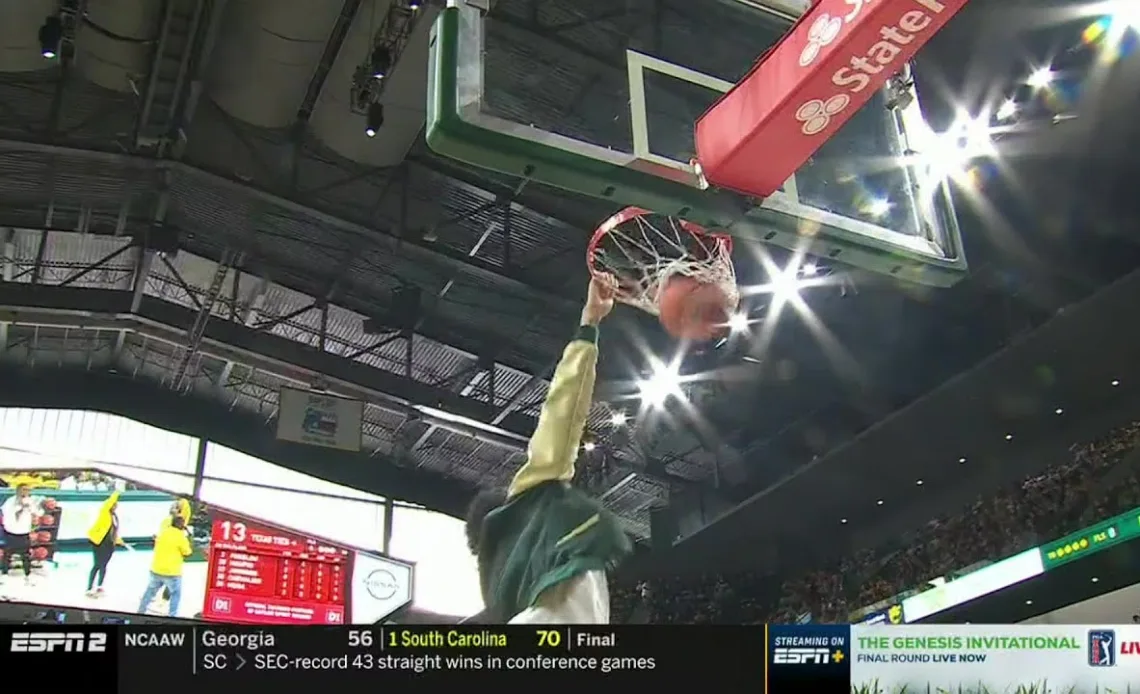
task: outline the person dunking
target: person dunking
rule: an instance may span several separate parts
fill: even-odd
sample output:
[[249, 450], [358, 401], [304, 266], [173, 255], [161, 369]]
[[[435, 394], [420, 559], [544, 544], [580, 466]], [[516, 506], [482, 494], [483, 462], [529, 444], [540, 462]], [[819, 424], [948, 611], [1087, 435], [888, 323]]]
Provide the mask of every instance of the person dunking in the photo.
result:
[[104, 592], [103, 584], [106, 577], [107, 567], [117, 547], [123, 545], [119, 531], [119, 520], [117, 514], [117, 502], [121, 492], [115, 491], [104, 501], [97, 514], [95, 521], [88, 532], [88, 538], [92, 548], [93, 564], [89, 575], [86, 593], [88, 597], [100, 597]]
[[596, 379], [598, 325], [612, 311], [617, 287], [612, 277], [593, 278], [575, 339], [567, 346], [556, 369], [534, 433], [528, 445], [526, 462], [516, 473], [506, 493], [485, 490], [475, 497], [469, 509], [466, 524], [468, 545], [476, 557], [486, 614], [494, 622], [542, 624], [608, 624], [610, 609], [606, 572], [632, 551], [632, 544], [616, 517], [595, 498], [571, 485]]
[[5, 579], [9, 574], [11, 560], [14, 555], [20, 556], [26, 583], [31, 583], [31, 534], [35, 528], [37, 518], [42, 512], [39, 502], [31, 496], [30, 487], [26, 484], [20, 484], [17, 488], [16, 494], [8, 498], [0, 508], [1, 519], [5, 537], [5, 550], [2, 563], [2, 572]]

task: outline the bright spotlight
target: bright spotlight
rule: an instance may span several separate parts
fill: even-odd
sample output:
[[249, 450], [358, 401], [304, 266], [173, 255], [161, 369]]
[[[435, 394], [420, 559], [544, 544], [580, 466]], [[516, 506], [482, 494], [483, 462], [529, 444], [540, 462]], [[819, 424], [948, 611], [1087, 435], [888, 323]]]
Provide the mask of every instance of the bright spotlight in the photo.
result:
[[1054, 71], [1048, 67], [1043, 67], [1033, 71], [1026, 81], [1028, 85], [1036, 89], [1043, 89], [1049, 86], [1052, 82], [1055, 76]]
[[888, 200], [881, 198], [876, 198], [869, 203], [867, 209], [869, 214], [875, 217], [880, 218], [885, 216], [890, 212], [892, 205]]
[[58, 55], [62, 39], [63, 31], [63, 27], [62, 20], [57, 16], [48, 16], [38, 31], [38, 38], [41, 49], [41, 55], [46, 59], [54, 59]]
[[1114, 5], [1111, 15], [1113, 23], [1120, 22], [1127, 29], [1140, 30], [1140, 7], [1137, 6], [1134, 0], [1119, 0]]
[[744, 313], [738, 313], [733, 315], [729, 318], [728, 325], [731, 332], [736, 333], [743, 333], [748, 331], [749, 325], [748, 316]]
[[1017, 104], [1011, 99], [1001, 104], [995, 113], [995, 116], [998, 121], [1007, 121], [1013, 118], [1017, 114], [1018, 110]]
[[925, 177], [932, 181], [939, 181], [947, 179], [960, 179], [973, 159], [992, 156], [995, 152], [993, 133], [989, 125], [990, 117], [988, 113], [976, 118], [962, 112], [948, 131], [932, 135], [928, 147], [921, 154]]
[[613, 413], [610, 419], [610, 424], [615, 427], [623, 427], [628, 421], [628, 415], [623, 411], [619, 411]]
[[584, 451], [588, 453], [593, 452], [596, 448], [596, 444], [593, 442], [585, 442], [582, 447]]
[[657, 368], [651, 376], [638, 384], [639, 390], [639, 396], [645, 404], [656, 407], [664, 404], [671, 396], [681, 396], [680, 379], [676, 367], [662, 365]]
[[771, 287], [773, 298], [776, 302], [785, 302], [798, 294], [799, 285], [798, 270], [793, 264], [789, 268], [775, 272], [771, 277]]
[[802, 266], [800, 272], [803, 277], [813, 277], [818, 273], [818, 268], [816, 264], [812, 262], [808, 262]]

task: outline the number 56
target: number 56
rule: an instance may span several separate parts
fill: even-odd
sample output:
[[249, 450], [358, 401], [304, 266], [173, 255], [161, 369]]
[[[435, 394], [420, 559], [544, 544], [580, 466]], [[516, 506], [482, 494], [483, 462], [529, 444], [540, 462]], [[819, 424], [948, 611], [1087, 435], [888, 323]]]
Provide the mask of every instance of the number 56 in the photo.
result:
[[348, 645], [351, 647], [370, 647], [373, 643], [373, 637], [371, 631], [361, 631], [353, 630], [348, 632]]

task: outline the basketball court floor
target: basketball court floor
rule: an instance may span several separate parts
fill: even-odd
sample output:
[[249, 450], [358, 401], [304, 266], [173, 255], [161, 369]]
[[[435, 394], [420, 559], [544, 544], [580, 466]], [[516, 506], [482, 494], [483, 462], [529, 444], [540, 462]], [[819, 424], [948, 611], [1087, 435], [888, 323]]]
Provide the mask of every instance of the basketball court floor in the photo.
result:
[[[148, 581], [153, 552], [146, 550], [118, 550], [109, 564], [104, 593], [101, 597], [90, 597], [86, 595], [88, 576], [93, 562], [90, 550], [64, 551], [55, 553], [54, 562], [34, 571], [30, 583], [26, 583], [20, 570], [13, 570], [7, 578], [0, 578], [0, 600], [93, 609], [137, 614], [139, 603]], [[208, 562], [189, 562], [184, 563], [181, 600], [177, 617], [192, 618], [201, 612], [204, 602]], [[148, 613], [157, 616], [168, 616], [168, 606], [158, 598], [149, 606]]]
[[948, 190], [932, 161], [936, 143], [920, 112], [909, 60], [968, 0], [732, 0], [660, 0], [650, 14], [615, 10], [612, 0], [576, 0], [571, 4], [528, 0], [452, 0], [433, 26], [429, 66], [427, 142], [436, 153], [489, 170], [702, 225], [751, 243], [770, 244], [919, 284], [949, 287], [966, 273], [966, 264]]

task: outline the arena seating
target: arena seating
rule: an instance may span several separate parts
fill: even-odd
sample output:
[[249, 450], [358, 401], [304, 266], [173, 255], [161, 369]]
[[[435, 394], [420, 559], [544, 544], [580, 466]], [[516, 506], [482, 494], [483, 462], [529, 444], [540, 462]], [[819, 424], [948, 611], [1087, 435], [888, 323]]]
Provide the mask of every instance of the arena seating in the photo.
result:
[[930, 578], [947, 574], [982, 561], [1001, 559], [1140, 505], [1140, 474], [1135, 467], [1116, 465], [1140, 444], [1140, 422], [1133, 422], [1091, 443], [1073, 445], [1071, 461], [980, 499], [954, 517], [936, 518], [914, 535], [891, 545], [844, 559], [841, 563], [789, 578], [771, 574], [708, 575], [697, 580], [656, 579], [614, 588], [614, 620], [659, 623], [789, 623], [809, 613], [813, 622], [845, 623], [852, 611], [916, 587]]

